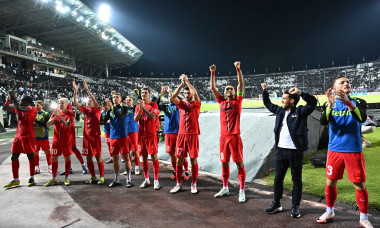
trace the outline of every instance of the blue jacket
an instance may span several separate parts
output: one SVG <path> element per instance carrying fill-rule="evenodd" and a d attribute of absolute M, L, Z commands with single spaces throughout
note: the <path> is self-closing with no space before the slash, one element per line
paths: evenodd
<path fill-rule="evenodd" d="M 299 153 L 302 153 L 308 149 L 308 138 L 307 119 L 309 115 L 313 112 L 317 104 L 317 99 L 313 96 L 306 93 L 302 92 L 300 96 L 304 100 L 308 103 L 304 106 L 297 106 L 299 107 L 292 106 L 289 114 L 287 120 L 288 127 L 291 138 Z M 279 140 L 280 133 L 282 126 L 283 119 L 285 115 L 285 110 L 281 107 L 272 103 L 269 98 L 269 95 L 267 91 L 263 91 L 263 100 L 264 104 L 268 110 L 276 115 L 276 121 L 274 130 L 275 136 L 275 141 L 276 149 L 278 144 Z"/>

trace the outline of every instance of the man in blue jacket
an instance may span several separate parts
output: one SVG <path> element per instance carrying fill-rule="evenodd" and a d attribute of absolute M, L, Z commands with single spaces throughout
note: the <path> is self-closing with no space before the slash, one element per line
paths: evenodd
<path fill-rule="evenodd" d="M 282 97 L 282 107 L 274 104 L 270 101 L 266 83 L 262 83 L 261 85 L 263 89 L 263 102 L 267 109 L 276 115 L 276 121 L 274 130 L 275 136 L 276 154 L 275 169 L 274 192 L 274 200 L 270 206 L 266 209 L 266 212 L 271 214 L 281 211 L 282 209 L 280 202 L 283 192 L 283 181 L 288 168 L 291 168 L 292 179 L 293 183 L 292 200 L 291 216 L 298 219 L 301 215 L 299 209 L 302 192 L 302 176 L 303 152 L 307 150 L 308 146 L 307 121 L 308 116 L 314 111 L 317 101 L 315 97 L 299 90 L 300 89 L 294 87 L 284 93 Z M 296 107 L 300 99 L 300 97 L 308 103 L 304 106 L 300 106 Z"/>

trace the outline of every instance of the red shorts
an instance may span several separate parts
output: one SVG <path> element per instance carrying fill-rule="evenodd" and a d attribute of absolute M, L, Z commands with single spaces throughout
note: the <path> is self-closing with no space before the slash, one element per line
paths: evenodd
<path fill-rule="evenodd" d="M 35 152 L 34 148 L 35 140 L 28 137 L 22 136 L 18 136 L 20 137 L 14 138 L 12 145 L 12 153 L 22 153 L 26 154 L 33 153 Z"/>
<path fill-rule="evenodd" d="M 138 132 L 128 132 L 128 137 L 129 149 L 130 149 L 134 152 L 136 152 L 138 148 Z"/>
<path fill-rule="evenodd" d="M 97 156 L 102 154 L 101 147 L 101 140 L 100 135 L 96 136 L 90 137 L 92 136 L 87 137 L 83 137 L 83 142 L 82 155 L 87 156 Z"/>
<path fill-rule="evenodd" d="M 105 143 L 110 143 L 110 134 L 106 133 L 104 133 L 105 137 Z"/>
<path fill-rule="evenodd" d="M 240 135 L 222 135 L 220 138 L 220 158 L 221 162 L 229 162 L 230 160 L 231 154 L 233 162 L 242 162 L 243 160 L 243 144 Z"/>
<path fill-rule="evenodd" d="M 366 176 L 364 156 L 362 152 L 356 153 L 336 152 L 332 151 L 328 151 L 327 157 L 326 168 L 326 177 L 333 180 L 338 180 L 343 178 L 344 169 L 347 168 L 348 179 L 352 182 L 366 182 Z"/>
<path fill-rule="evenodd" d="M 187 157 L 187 153 L 189 153 L 190 158 L 197 158 L 199 153 L 199 140 L 198 135 L 194 134 L 179 134 L 177 139 L 176 152 L 175 156 L 178 157 Z"/>
<path fill-rule="evenodd" d="M 166 133 L 165 136 L 165 143 L 166 153 L 172 154 L 175 153 L 177 141 L 178 133 Z"/>
<path fill-rule="evenodd" d="M 124 138 L 110 139 L 111 155 L 120 154 L 127 154 L 129 152 L 128 143 L 128 138 L 126 137 L 122 137 Z"/>
<path fill-rule="evenodd" d="M 44 151 L 49 150 L 50 148 L 49 140 L 47 139 L 43 139 L 45 140 L 35 140 L 35 151 L 37 152 L 42 149 Z"/>
<path fill-rule="evenodd" d="M 70 142 L 69 144 L 62 142 L 53 142 L 51 148 L 51 155 L 54 156 L 60 156 L 62 155 L 66 156 L 70 156 L 72 153 L 71 146 Z"/>
<path fill-rule="evenodd" d="M 157 138 L 155 134 L 154 136 L 150 136 L 141 138 L 138 139 L 138 150 L 139 154 L 148 154 L 150 155 L 159 153 L 158 152 L 158 147 Z"/>

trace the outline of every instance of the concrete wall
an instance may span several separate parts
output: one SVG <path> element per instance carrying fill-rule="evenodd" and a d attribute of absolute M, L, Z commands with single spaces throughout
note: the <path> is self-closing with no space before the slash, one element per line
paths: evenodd
<path fill-rule="evenodd" d="M 241 119 L 241 135 L 243 142 L 244 148 L 243 152 L 246 172 L 247 176 L 246 181 L 251 182 L 256 178 L 264 174 L 274 167 L 275 152 L 274 145 L 274 132 L 275 116 L 265 109 L 243 109 Z M 221 175 L 221 163 L 219 157 L 219 148 L 220 126 L 219 111 L 214 111 L 201 114 L 199 120 L 201 135 L 199 136 L 200 146 L 198 162 L 201 170 Z M 323 127 L 319 123 L 319 113 L 315 111 L 308 119 L 309 131 L 309 149 L 306 153 L 316 150 Z M 170 156 L 165 153 L 165 143 L 162 141 L 159 145 L 159 151 L 158 156 L 160 160 L 170 161 Z M 236 180 L 238 172 L 235 164 L 230 163 L 231 173 L 230 178 Z"/>

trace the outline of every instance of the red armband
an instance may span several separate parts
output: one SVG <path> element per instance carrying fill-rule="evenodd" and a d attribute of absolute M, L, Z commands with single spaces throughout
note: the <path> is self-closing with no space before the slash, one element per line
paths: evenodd
<path fill-rule="evenodd" d="M 236 68 L 236 71 L 239 72 L 241 71 L 240 68 Z"/>
<path fill-rule="evenodd" d="M 215 71 L 212 71 L 211 74 L 211 76 L 215 76 Z"/>
<path fill-rule="evenodd" d="M 346 104 L 347 107 L 350 107 L 354 104 L 350 101 L 348 101 Z"/>
<path fill-rule="evenodd" d="M 10 104 L 10 101 L 8 100 L 7 100 L 4 105 L 7 106 L 11 105 Z"/>

